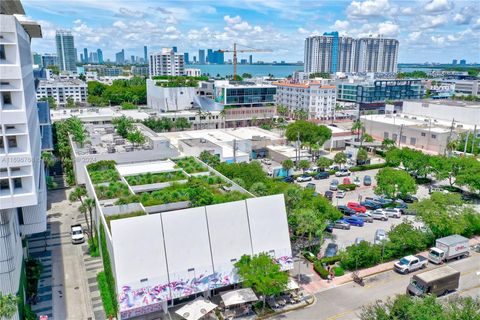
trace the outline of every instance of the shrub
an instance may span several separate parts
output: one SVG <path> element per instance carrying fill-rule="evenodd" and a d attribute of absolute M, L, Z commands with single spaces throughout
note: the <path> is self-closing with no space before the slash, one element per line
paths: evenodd
<path fill-rule="evenodd" d="M 340 267 L 335 267 L 333 268 L 334 272 L 334 273 L 336 277 L 343 276 L 345 273 L 344 269 Z"/>
<path fill-rule="evenodd" d="M 153 173 L 149 173 L 131 176 L 124 177 L 131 186 L 150 184 L 166 182 L 172 181 L 185 180 L 189 178 L 181 171 L 172 171 L 174 172 Z"/>
<path fill-rule="evenodd" d="M 331 257 L 323 258 L 320 260 L 322 264 L 330 265 L 334 264 L 339 261 L 341 260 L 341 256 L 339 255 Z"/>
<path fill-rule="evenodd" d="M 120 214 L 105 216 L 105 219 L 107 223 L 109 230 L 110 228 L 111 230 L 110 223 L 112 220 L 116 220 L 133 217 L 141 216 L 146 214 L 145 212 L 141 211 L 135 211 L 133 212 L 124 214 Z"/>
<path fill-rule="evenodd" d="M 99 249 L 97 244 L 97 240 L 99 239 L 95 239 L 92 237 L 88 239 L 88 245 L 89 253 L 91 257 L 99 257 L 100 255 Z"/>
<path fill-rule="evenodd" d="M 118 307 L 116 296 L 115 278 L 114 278 L 110 259 L 105 238 L 105 231 L 103 225 L 100 225 L 100 246 L 101 250 L 104 269 L 101 273 L 106 277 L 100 276 L 100 278 L 97 276 L 99 287 L 101 287 L 101 283 L 103 283 L 103 292 L 107 292 L 106 294 L 102 294 L 102 301 L 105 297 L 107 303 L 104 302 L 104 306 L 105 312 L 107 316 L 116 316 Z"/>
<path fill-rule="evenodd" d="M 203 165 L 195 160 L 194 157 L 186 157 L 181 159 L 175 160 L 177 166 L 181 167 L 186 172 L 190 174 L 192 173 L 205 172 L 209 170 Z"/>
<path fill-rule="evenodd" d="M 320 261 L 316 261 L 314 264 L 314 269 L 319 275 L 322 279 L 328 279 L 328 275 L 329 275 L 328 271 L 325 269 Z"/>
<path fill-rule="evenodd" d="M 378 169 L 383 168 L 387 166 L 387 163 L 381 163 L 377 164 L 373 164 L 365 165 L 354 166 L 348 169 L 352 172 L 363 171 L 367 170 Z"/>
<path fill-rule="evenodd" d="M 103 185 L 99 185 L 95 186 L 95 191 L 99 200 L 112 199 L 129 196 L 131 194 L 129 190 L 127 185 L 121 182 L 112 182 L 107 186 Z"/>
<path fill-rule="evenodd" d="M 114 308 L 115 303 L 113 299 L 116 297 L 112 297 L 109 288 L 106 275 L 104 271 L 102 271 L 97 274 L 97 279 L 98 285 L 100 292 L 105 313 L 108 316 L 116 316 L 115 307 Z"/>
<path fill-rule="evenodd" d="M 317 259 L 314 254 L 308 251 L 304 251 L 306 252 L 303 252 L 303 256 L 310 262 L 313 263 L 317 261 Z"/>
<path fill-rule="evenodd" d="M 357 186 L 354 184 L 340 184 L 338 187 L 338 189 L 346 191 L 350 191 L 355 190 Z"/>

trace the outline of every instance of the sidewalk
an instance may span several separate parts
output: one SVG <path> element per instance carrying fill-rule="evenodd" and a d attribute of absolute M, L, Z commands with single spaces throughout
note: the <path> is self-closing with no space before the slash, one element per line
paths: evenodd
<path fill-rule="evenodd" d="M 334 288 L 338 286 L 352 281 L 352 274 L 353 273 L 349 272 L 342 276 L 334 278 L 330 283 L 323 279 L 317 274 L 313 268 L 313 264 L 309 262 L 308 270 L 308 274 L 302 274 L 302 279 L 309 279 L 301 282 L 301 287 L 311 294 L 313 294 Z M 387 271 L 392 270 L 395 260 L 364 269 L 359 270 L 360 277 L 368 277 L 380 273 Z M 469 244 L 471 246 L 478 244 L 480 244 L 480 236 L 470 239 Z M 419 253 L 420 255 L 427 256 L 429 252 L 425 251 Z"/>

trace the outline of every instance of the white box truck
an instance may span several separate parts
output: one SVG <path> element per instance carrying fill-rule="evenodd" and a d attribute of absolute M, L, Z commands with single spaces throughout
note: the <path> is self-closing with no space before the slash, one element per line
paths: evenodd
<path fill-rule="evenodd" d="M 436 240 L 435 247 L 431 248 L 428 257 L 429 261 L 438 264 L 457 258 L 458 259 L 469 256 L 469 240 L 463 236 L 457 235 L 453 235 L 442 238 Z"/>

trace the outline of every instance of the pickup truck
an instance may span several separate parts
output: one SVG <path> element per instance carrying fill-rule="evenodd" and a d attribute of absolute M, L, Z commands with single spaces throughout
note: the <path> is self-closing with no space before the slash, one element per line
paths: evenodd
<path fill-rule="evenodd" d="M 83 243 L 85 240 L 83 226 L 82 228 L 81 224 L 74 224 L 76 225 L 71 225 L 71 240 L 73 244 L 76 244 Z"/>
<path fill-rule="evenodd" d="M 414 256 L 412 255 L 404 257 L 394 264 L 394 270 L 400 273 L 405 274 L 421 269 L 426 268 L 428 264 L 428 259 L 420 255 Z"/>

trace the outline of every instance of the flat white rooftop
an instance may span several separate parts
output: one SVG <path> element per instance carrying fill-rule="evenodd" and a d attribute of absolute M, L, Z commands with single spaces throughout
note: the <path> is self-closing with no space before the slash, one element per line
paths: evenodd
<path fill-rule="evenodd" d="M 125 116 L 133 118 L 135 120 L 144 120 L 149 118 L 151 116 L 147 112 L 136 110 L 118 110 L 117 108 L 103 107 L 99 107 L 95 108 L 84 108 L 66 109 L 62 109 L 50 110 L 51 118 L 53 122 L 63 120 L 65 120 L 74 116 L 85 122 L 106 121 L 111 121 L 111 119 L 125 115 Z"/>
<path fill-rule="evenodd" d="M 161 161 L 140 162 L 125 164 L 116 165 L 117 170 L 121 176 L 128 176 L 149 173 L 156 173 L 176 171 L 176 165 L 173 161 L 169 160 L 159 160 Z"/>

